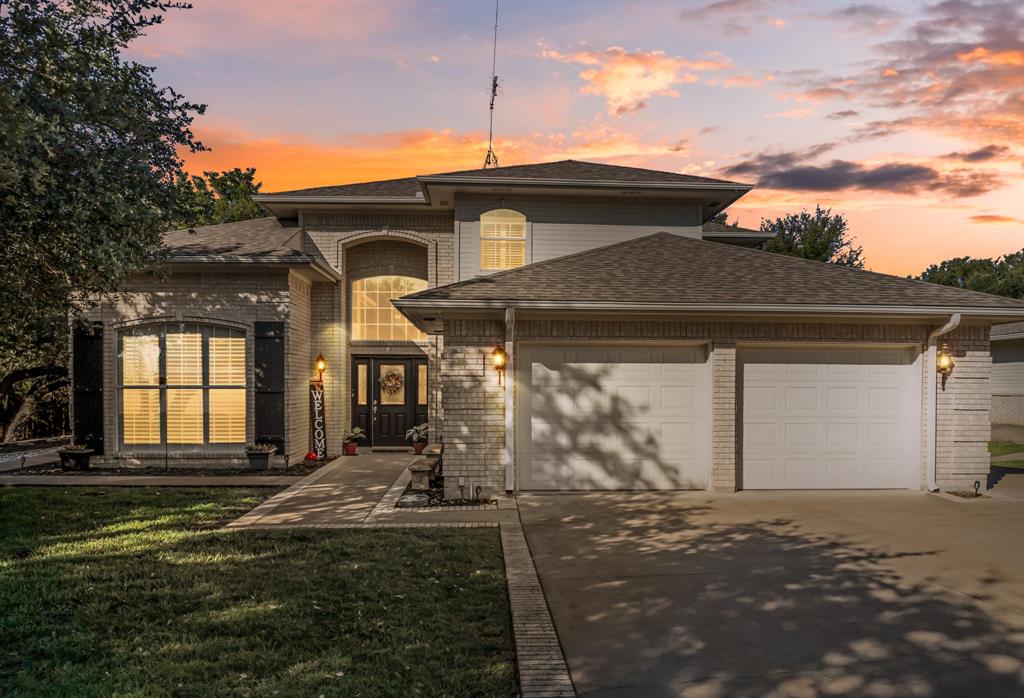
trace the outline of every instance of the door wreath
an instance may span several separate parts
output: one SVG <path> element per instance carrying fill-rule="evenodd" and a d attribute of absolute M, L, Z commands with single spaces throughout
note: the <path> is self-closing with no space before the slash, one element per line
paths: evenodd
<path fill-rule="evenodd" d="M 388 372 L 382 376 L 379 380 L 382 391 L 389 395 L 393 395 L 397 394 L 402 390 L 403 384 L 402 376 L 396 372 Z"/>

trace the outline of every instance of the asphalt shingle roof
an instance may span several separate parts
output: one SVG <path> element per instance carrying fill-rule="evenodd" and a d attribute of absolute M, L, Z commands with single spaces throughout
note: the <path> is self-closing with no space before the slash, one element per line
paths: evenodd
<path fill-rule="evenodd" d="M 760 234 L 761 230 L 745 228 L 730 224 L 724 224 L 711 221 L 703 223 L 702 227 L 703 233 L 732 233 L 755 234 Z"/>
<path fill-rule="evenodd" d="M 299 262 L 313 259 L 316 255 L 303 250 L 303 232 L 295 220 L 279 219 L 273 216 L 249 220 L 173 231 L 164 234 L 164 242 L 172 258 L 186 259 L 190 257 L 217 257 L 225 261 L 257 258 Z"/>
<path fill-rule="evenodd" d="M 656 234 L 412 294 L 406 299 L 636 303 L 641 304 L 676 303 L 685 304 L 895 306 L 920 307 L 966 307 L 1024 311 L 1024 302 L 1001 297 L 840 266 L 661 232 Z"/>
<path fill-rule="evenodd" d="M 743 186 L 735 182 L 672 172 L 572 160 L 520 165 L 495 168 L 467 170 L 420 176 L 425 177 L 472 177 L 484 179 L 533 179 L 547 181 L 566 181 L 647 183 L 731 184 Z M 415 196 L 421 191 L 418 177 L 310 188 L 306 189 L 269 193 L 273 196 L 290 195 L 299 196 L 408 197 Z"/>

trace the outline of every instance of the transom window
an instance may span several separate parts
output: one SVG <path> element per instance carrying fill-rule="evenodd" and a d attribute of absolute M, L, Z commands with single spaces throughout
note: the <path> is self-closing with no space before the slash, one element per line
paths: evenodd
<path fill-rule="evenodd" d="M 518 267 L 525 264 L 526 236 L 526 217 L 517 211 L 506 209 L 497 209 L 483 213 L 480 219 L 481 270 L 500 270 Z"/>
<path fill-rule="evenodd" d="M 132 451 L 166 447 L 183 450 L 222 446 L 238 447 L 246 442 L 246 356 L 244 332 L 228 328 L 184 323 L 149 325 L 122 331 L 119 335 L 118 355 L 121 443 Z"/>
<path fill-rule="evenodd" d="M 426 335 L 409 322 L 391 303 L 392 299 L 427 289 L 427 281 L 419 278 L 392 275 L 372 277 L 352 281 L 352 340 L 408 341 L 425 339 Z"/>

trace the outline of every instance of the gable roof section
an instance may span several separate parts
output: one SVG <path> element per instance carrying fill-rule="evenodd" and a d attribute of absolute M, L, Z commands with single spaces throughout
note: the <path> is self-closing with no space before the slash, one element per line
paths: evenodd
<path fill-rule="evenodd" d="M 552 162 L 460 171 L 420 176 L 426 179 L 455 178 L 504 179 L 554 181 L 601 182 L 660 184 L 682 183 L 689 184 L 721 184 L 737 186 L 745 186 L 730 181 L 664 171 L 573 160 L 563 160 Z"/>
<path fill-rule="evenodd" d="M 308 188 L 304 189 L 269 193 L 270 196 L 299 196 L 322 197 L 336 196 L 343 197 L 362 197 L 382 198 L 391 197 L 402 198 L 415 197 L 423 194 L 417 177 L 405 178 L 339 185 Z"/>
<path fill-rule="evenodd" d="M 997 315 L 1024 315 L 1024 302 L 913 280 L 661 232 L 647 236 L 409 295 L 395 302 L 399 308 L 430 307 L 481 307 L 507 305 L 525 307 L 634 308 L 695 310 L 729 308 L 754 311 L 820 308 L 824 313 L 836 308 L 872 312 L 881 307 L 936 310 L 968 308 L 989 311 Z"/>
<path fill-rule="evenodd" d="M 575 182 L 597 184 L 658 184 L 721 185 L 733 187 L 748 187 L 748 185 L 717 179 L 656 170 L 571 160 L 520 165 L 495 168 L 467 170 L 388 180 L 311 188 L 262 194 L 258 197 L 340 197 L 363 198 L 406 198 L 422 196 L 421 184 L 425 181 L 459 179 L 478 179 L 483 181 L 506 180 L 525 180 L 552 183 Z"/>
<path fill-rule="evenodd" d="M 337 275 L 316 248 L 310 243 L 305 232 L 295 220 L 265 217 L 256 219 L 171 231 L 164 234 L 164 244 L 171 263 L 245 263 L 311 265 L 324 275 L 336 280 Z"/>

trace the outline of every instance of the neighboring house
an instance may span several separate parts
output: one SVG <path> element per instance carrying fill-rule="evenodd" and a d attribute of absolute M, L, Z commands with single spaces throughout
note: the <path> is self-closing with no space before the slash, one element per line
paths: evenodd
<path fill-rule="evenodd" d="M 991 333 L 992 373 L 992 425 L 995 437 L 1018 439 L 1024 432 L 1024 321 L 994 326 Z"/>
<path fill-rule="evenodd" d="M 309 382 L 317 377 L 316 357 L 322 354 L 328 437 L 333 453 L 350 425 L 366 427 L 372 447 L 402 446 L 407 426 L 428 419 L 433 442 L 443 438 L 445 482 L 449 495 L 552 489 L 919 488 L 925 486 L 966 487 L 988 471 L 991 324 L 1024 318 L 1024 302 L 756 251 L 767 234 L 708 222 L 751 188 L 743 184 L 650 170 L 565 161 L 259 195 L 257 199 L 274 217 L 168 234 L 168 275 L 136 279 L 118 301 L 102 303 L 89 315 L 101 333 L 76 332 L 74 339 L 75 435 L 104 449 L 104 463 L 186 462 L 193 457 L 235 463 L 245 442 L 270 441 L 293 463 L 309 450 Z M 936 350 L 947 341 L 957 365 L 943 387 L 936 388 Z M 510 360 L 503 380 L 491 361 L 500 344 Z"/>

